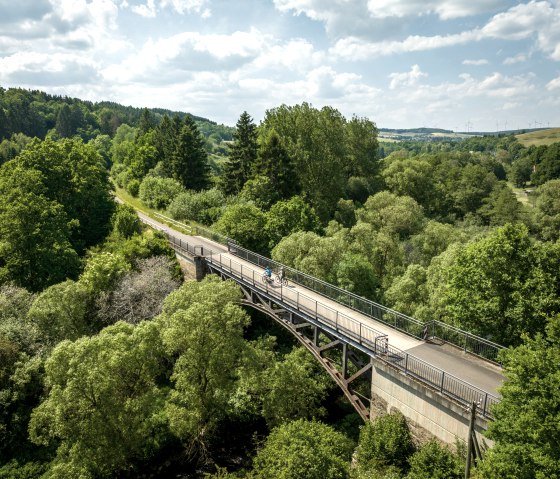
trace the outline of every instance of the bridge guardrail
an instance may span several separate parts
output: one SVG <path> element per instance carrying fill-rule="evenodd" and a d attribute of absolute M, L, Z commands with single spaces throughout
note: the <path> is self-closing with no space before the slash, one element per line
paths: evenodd
<path fill-rule="evenodd" d="M 481 414 L 486 417 L 491 419 L 490 406 L 499 402 L 499 398 L 444 371 L 414 356 L 388 344 L 386 340 L 387 335 L 331 308 L 308 296 L 283 285 L 271 286 L 267 283 L 262 283 L 262 272 L 250 268 L 229 258 L 223 259 L 221 254 L 207 256 L 207 261 L 220 267 L 231 274 L 246 281 L 254 287 L 261 290 L 285 303 L 310 316 L 320 323 L 338 331 L 369 349 L 377 358 L 430 387 L 466 406 L 476 401 Z"/>
<path fill-rule="evenodd" d="M 228 248 L 231 253 L 261 267 L 271 266 L 274 270 L 283 267 L 287 278 L 368 316 L 376 320 L 421 340 L 425 340 L 431 337 L 439 339 L 459 347 L 465 351 L 495 363 L 499 364 L 497 358 L 499 351 L 505 347 L 436 320 L 425 323 L 416 319 L 370 300 L 366 299 L 307 274 L 299 271 L 246 249 L 234 243 L 229 242 Z"/>
<path fill-rule="evenodd" d="M 387 325 L 421 340 L 435 338 L 456 346 L 472 354 L 498 364 L 498 352 L 505 348 L 498 344 L 437 320 L 433 320 L 425 323 L 409 316 L 340 288 L 307 274 L 241 247 L 235 242 L 221 234 L 200 226 L 190 226 L 157 213 L 158 216 L 183 228 L 189 229 L 195 234 L 210 239 L 228 247 L 230 252 L 252 263 L 262 267 L 270 266 L 276 269 L 283 267 L 288 278 L 296 282 Z"/>

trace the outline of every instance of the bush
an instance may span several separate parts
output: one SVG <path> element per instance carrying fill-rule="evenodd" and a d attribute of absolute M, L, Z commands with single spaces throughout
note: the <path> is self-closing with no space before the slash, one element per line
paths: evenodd
<path fill-rule="evenodd" d="M 348 469 L 353 447 L 352 443 L 347 437 L 333 429 L 329 426 L 315 421 L 298 420 L 273 429 L 264 446 L 258 453 L 254 461 L 254 471 L 257 478 L 276 479 L 292 478 L 305 479 L 340 479 L 348 477 Z"/>
<path fill-rule="evenodd" d="M 459 458 L 451 452 L 448 448 L 443 446 L 436 441 L 430 441 L 410 457 L 410 470 L 405 479 L 461 479 L 463 476 L 463 466 Z"/>
<path fill-rule="evenodd" d="M 139 192 L 139 196 L 142 202 L 148 207 L 156 209 L 163 209 L 167 207 L 175 197 L 183 191 L 183 188 L 179 182 L 170 178 L 145 177 L 140 185 Z"/>
<path fill-rule="evenodd" d="M 140 185 L 140 181 L 137 179 L 132 179 L 127 183 L 126 188 L 127 191 L 131 196 L 136 197 L 138 196 Z"/>
<path fill-rule="evenodd" d="M 224 204 L 226 200 L 222 192 L 214 188 L 212 189 L 198 192 L 190 191 L 184 192 L 175 197 L 169 206 L 168 213 L 172 218 L 179 220 L 191 220 L 199 222 L 206 225 L 210 225 L 219 219 L 221 215 L 221 208 Z"/>
<path fill-rule="evenodd" d="M 407 469 L 409 456 L 414 452 L 414 447 L 409 429 L 404 416 L 400 413 L 395 413 L 380 417 L 364 426 L 361 431 L 357 453 L 357 461 L 359 469 L 384 469 L 390 466 L 396 466 L 402 470 Z"/>

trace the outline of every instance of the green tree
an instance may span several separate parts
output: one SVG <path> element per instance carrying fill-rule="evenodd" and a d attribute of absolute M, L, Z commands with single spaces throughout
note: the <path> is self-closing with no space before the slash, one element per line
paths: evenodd
<path fill-rule="evenodd" d="M 424 207 L 429 211 L 433 211 L 432 203 L 436 189 L 434 183 L 433 167 L 429 162 L 424 160 L 411 158 L 412 159 L 398 160 L 391 161 L 387 167 L 383 169 L 382 175 L 385 183 L 390 191 L 396 195 L 410 197 Z"/>
<path fill-rule="evenodd" d="M 292 161 L 288 153 L 282 144 L 280 138 L 274 129 L 271 129 L 261 140 L 258 151 L 258 155 L 254 167 L 254 175 L 267 177 L 270 181 L 270 186 L 274 191 L 279 199 L 285 199 L 289 198 L 298 192 L 299 188 L 298 181 L 298 174 Z"/>
<path fill-rule="evenodd" d="M 200 190 L 207 188 L 209 185 L 209 169 L 207 153 L 205 149 L 205 142 L 193 119 L 187 115 L 178 136 L 173 154 L 171 158 L 171 170 L 173 178 L 180 182 L 185 189 Z"/>
<path fill-rule="evenodd" d="M 236 130 L 233 136 L 233 142 L 229 148 L 229 157 L 224 166 L 224 190 L 226 194 L 231 195 L 239 193 L 248 179 L 252 176 L 252 172 L 255 161 L 257 157 L 257 130 L 252 118 L 245 110 L 240 116 L 236 125 Z"/>
<path fill-rule="evenodd" d="M 550 180 L 560 178 L 560 142 L 556 142 L 548 146 L 536 166 L 531 178 L 534 184 L 539 185 L 543 184 Z"/>
<path fill-rule="evenodd" d="M 152 130 L 156 127 L 156 122 L 152 114 L 148 108 L 143 108 L 138 125 L 137 135 L 139 137 L 147 133 Z"/>
<path fill-rule="evenodd" d="M 299 196 L 295 196 L 286 201 L 280 201 L 274 204 L 266 214 L 266 222 L 265 229 L 270 239 L 270 250 L 284 237 L 297 231 L 318 231 L 320 224 L 319 219 L 312 208 Z"/>
<path fill-rule="evenodd" d="M 251 204 L 234 204 L 226 209 L 220 218 L 214 225 L 215 229 L 230 238 L 236 241 L 244 247 L 256 252 L 262 253 L 266 252 L 269 241 L 268 235 L 265 229 L 266 221 L 266 215 L 258 208 Z"/>
<path fill-rule="evenodd" d="M 76 129 L 73 124 L 71 110 L 68 104 L 63 104 L 59 110 L 57 115 L 56 124 L 56 130 L 58 134 L 61 138 L 70 138 L 76 133 Z"/>
<path fill-rule="evenodd" d="M 558 245 L 546 244 L 531 241 L 526 226 L 509 224 L 495 230 L 487 237 L 469 244 L 460 252 L 450 272 L 447 291 L 445 292 L 446 310 L 450 319 L 461 327 L 505 345 L 519 344 L 521 333 L 533 334 L 544 329 L 544 318 L 560 310 L 558 277 L 560 264 L 560 249 Z"/>
<path fill-rule="evenodd" d="M 551 241 L 557 241 L 560 237 L 560 180 L 551 180 L 541 185 L 537 190 L 537 197 L 535 205 L 536 213 L 536 221 L 539 232 L 539 236 L 544 240 Z"/>
<path fill-rule="evenodd" d="M 141 223 L 137 213 L 130 205 L 124 204 L 118 204 L 116 210 L 111 219 L 111 221 L 113 228 L 113 233 L 119 237 L 124 238 L 129 238 L 135 234 L 139 234 L 141 231 Z"/>
<path fill-rule="evenodd" d="M 174 387 L 167 401 L 165 409 L 172 432 L 183 441 L 188 448 L 203 450 L 211 439 L 219 423 L 227 414 L 230 408 L 229 399 L 236 387 L 236 377 L 235 370 L 241 362 L 246 344 L 243 338 L 244 328 L 249 324 L 249 318 L 239 305 L 240 291 L 234 282 L 223 282 L 215 276 L 209 276 L 201 282 L 188 282 L 167 297 L 159 322 L 163 327 L 162 335 L 166 351 L 176 359 L 171 377 Z"/>
<path fill-rule="evenodd" d="M 416 310 L 426 303 L 428 298 L 428 294 L 426 286 L 427 279 L 426 268 L 417 264 L 411 264 L 402 276 L 393 281 L 390 288 L 385 292 L 385 299 L 390 307 L 404 314 L 412 316 L 416 316 Z"/>
<path fill-rule="evenodd" d="M 349 439 L 329 426 L 318 422 L 301 420 L 297 420 L 274 429 L 269 436 L 264 446 L 257 454 L 254 461 L 254 471 L 256 478 L 269 479 L 285 479 L 289 478 L 308 479 L 343 479 L 348 477 L 348 469 L 353 446 Z"/>
<path fill-rule="evenodd" d="M 379 145 L 377 138 L 378 132 L 376 125 L 370 119 L 353 116 L 346 126 L 347 164 L 347 176 L 350 177 L 354 176 L 367 178 L 370 182 L 375 183 L 379 172 L 379 162 L 377 158 L 377 154 Z"/>
<path fill-rule="evenodd" d="M 522 217 L 522 205 L 513 192 L 505 183 L 497 183 L 488 197 L 483 200 L 483 205 L 479 210 L 479 212 L 491 226 L 501 226 L 507 223 L 516 223 L 520 221 Z"/>
<path fill-rule="evenodd" d="M 409 458 L 410 470 L 405 479 L 462 479 L 464 476 L 464 467 L 463 462 L 446 447 L 433 440 L 424 445 Z"/>
<path fill-rule="evenodd" d="M 380 284 L 373 267 L 366 257 L 355 253 L 346 252 L 342 257 L 336 268 L 337 285 L 342 288 L 363 297 L 374 300 L 379 298 L 379 290 Z"/>
<path fill-rule="evenodd" d="M 42 175 L 39 171 L 26 169 L 9 162 L 0 168 L 0 283 L 12 281 L 33 291 L 38 291 L 49 285 L 62 281 L 68 277 L 76 276 L 79 266 L 78 255 L 69 242 L 70 233 L 67 215 L 61 205 L 55 201 L 47 199 Z"/>
<path fill-rule="evenodd" d="M 91 332 L 87 319 L 87 313 L 90 306 L 90 297 L 85 287 L 80 283 L 69 280 L 51 286 L 40 293 L 34 301 L 28 313 L 29 320 L 36 325 L 43 343 L 51 347 L 65 339 L 74 340 Z"/>
<path fill-rule="evenodd" d="M 403 414 L 397 412 L 392 414 L 382 416 L 368 423 L 361 429 L 356 459 L 359 468 L 367 470 L 382 470 L 390 466 L 394 466 L 405 472 L 407 468 L 408 458 L 414 451 L 414 447 L 411 434 Z"/>
<path fill-rule="evenodd" d="M 279 192 L 272 187 L 272 183 L 269 177 L 260 175 L 257 175 L 250 179 L 246 182 L 238 196 L 242 200 L 253 203 L 260 209 L 267 210 L 275 203 L 280 200 Z"/>
<path fill-rule="evenodd" d="M 558 406 L 560 399 L 560 372 L 557 366 L 560 359 L 560 316 L 556 315 L 548 321 L 545 334 L 539 334 L 533 339 L 525 337 L 522 345 L 502 351 L 500 358 L 506 379 L 500 390 L 502 396 L 501 401 L 492 408 L 495 420 L 490 423 L 487 435 L 495 442 L 494 448 L 489 449 L 479 469 L 482 477 L 491 477 L 497 479 L 540 479 L 560 477 L 560 459 L 558 454 L 560 414 Z"/>
<path fill-rule="evenodd" d="M 177 196 L 184 191 L 182 185 L 176 180 L 169 178 L 161 178 L 146 176 L 140 185 L 139 192 L 139 198 L 144 204 L 150 208 L 159 209 L 165 209 L 173 200 Z"/>
<path fill-rule="evenodd" d="M 64 341 L 55 348 L 45 364 L 45 381 L 48 393 L 43 403 L 33 411 L 29 429 L 32 441 L 39 445 L 57 445 L 57 454 L 47 477 L 112 477 L 120 471 L 128 470 L 138 461 L 147 459 L 164 444 L 168 435 L 164 410 L 166 389 L 159 386 L 157 380 L 163 373 L 164 355 L 157 324 L 153 322 L 145 322 L 135 327 L 124 323 L 118 323 L 103 330 L 99 335 L 89 338 L 82 338 L 74 342 Z"/>
<path fill-rule="evenodd" d="M 206 225 L 210 225 L 219 219 L 222 213 L 222 209 L 227 200 L 221 191 L 213 187 L 212 189 L 198 192 L 188 191 L 180 194 L 173 199 L 168 208 L 167 212 L 172 218 L 180 220 L 190 220 L 199 222 Z"/>

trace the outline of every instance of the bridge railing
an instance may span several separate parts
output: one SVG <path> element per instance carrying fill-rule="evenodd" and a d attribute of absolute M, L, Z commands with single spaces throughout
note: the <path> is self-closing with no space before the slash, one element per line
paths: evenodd
<path fill-rule="evenodd" d="M 423 322 L 370 300 L 366 299 L 307 274 L 287 266 L 246 249 L 230 241 L 228 248 L 231 253 L 252 263 L 263 268 L 268 266 L 276 270 L 283 267 L 287 278 L 318 293 L 330 298 L 361 313 L 418 339 L 436 338 L 459 347 L 465 351 L 498 364 L 498 352 L 505 347 L 438 321 Z"/>
<path fill-rule="evenodd" d="M 262 281 L 263 273 L 227 257 L 223 258 L 221 254 L 206 256 L 208 262 L 218 266 L 225 271 L 286 304 L 314 319 L 320 324 L 326 326 L 363 346 L 379 359 L 395 367 L 407 375 L 451 398 L 466 406 L 476 401 L 481 414 L 486 417 L 491 417 L 490 406 L 498 402 L 499 398 L 444 371 L 414 356 L 388 344 L 387 335 L 368 326 L 292 288 L 281 285 L 271 285 L 267 282 Z"/>

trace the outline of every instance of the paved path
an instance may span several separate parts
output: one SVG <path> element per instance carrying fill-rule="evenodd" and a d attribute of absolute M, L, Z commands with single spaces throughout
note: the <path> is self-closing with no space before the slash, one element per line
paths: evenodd
<path fill-rule="evenodd" d="M 451 346 L 428 343 L 414 338 L 332 300 L 300 285 L 290 282 L 288 287 L 272 286 L 268 288 L 277 295 L 283 294 L 284 299 L 295 301 L 296 296 L 300 304 L 310 303 L 310 307 L 316 308 L 314 301 L 323 308 L 320 313 L 326 316 L 331 312 L 339 311 L 337 317 L 348 317 L 388 336 L 389 344 L 417 357 L 442 370 L 474 386 L 497 396 L 497 389 L 503 380 L 501 368 L 459 350 Z M 265 287 L 261 281 L 263 269 L 228 252 L 226 247 L 204 237 L 186 235 L 139 212 L 140 219 L 148 224 L 194 246 L 203 246 L 205 255 L 213 251 L 214 261 L 219 261 L 226 265 L 230 264 L 238 276 L 251 281 L 257 286 Z"/>

